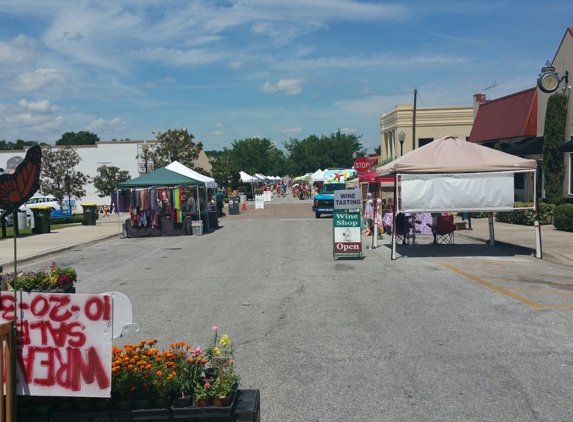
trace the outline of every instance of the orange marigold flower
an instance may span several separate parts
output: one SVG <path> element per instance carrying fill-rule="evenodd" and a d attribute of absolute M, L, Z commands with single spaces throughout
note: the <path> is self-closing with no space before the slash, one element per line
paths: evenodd
<path fill-rule="evenodd" d="M 205 359 L 201 359 L 201 361 L 199 361 L 203 364 L 206 364 L 207 362 L 207 360 Z"/>
<path fill-rule="evenodd" d="M 149 377 L 150 376 L 150 372 L 149 374 L 148 372 L 144 374 L 144 377 Z"/>
<path fill-rule="evenodd" d="M 174 370 L 171 375 L 174 376 L 178 375 L 177 374 Z"/>
<path fill-rule="evenodd" d="M 164 375 L 163 374 L 162 371 L 157 371 L 157 375 L 160 376 Z"/>
<path fill-rule="evenodd" d="M 144 367 L 147 369 L 151 369 L 152 365 L 150 364 L 148 364 Z"/>
<path fill-rule="evenodd" d="M 194 363 L 195 362 L 193 358 L 189 358 L 191 359 L 188 359 L 189 364 L 190 363 Z"/>
<path fill-rule="evenodd" d="M 135 390 L 135 386 L 130 386 L 129 389 L 130 392 L 133 392 Z"/>
<path fill-rule="evenodd" d="M 170 343 L 170 347 L 173 348 L 175 347 L 175 343 Z"/>
<path fill-rule="evenodd" d="M 184 346 L 185 344 L 185 342 L 181 341 L 176 344 L 179 346 Z"/>
<path fill-rule="evenodd" d="M 186 344 L 185 347 L 186 349 L 190 349 L 192 347 L 188 344 Z"/>
<path fill-rule="evenodd" d="M 151 345 L 150 346 L 154 344 L 153 341 L 154 340 L 149 340 L 148 342 L 147 340 L 147 345 Z"/>
<path fill-rule="evenodd" d="M 129 370 L 133 370 L 134 369 L 133 365 L 128 365 L 127 368 Z"/>

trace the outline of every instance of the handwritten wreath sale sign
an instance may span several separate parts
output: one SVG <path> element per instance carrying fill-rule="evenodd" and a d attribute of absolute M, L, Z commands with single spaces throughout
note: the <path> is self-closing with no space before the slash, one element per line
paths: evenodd
<path fill-rule="evenodd" d="M 21 293 L 17 292 L 17 329 L 18 333 L 17 368 L 17 394 L 22 395 L 97 397 L 110 397 L 111 379 L 112 309 L 112 297 L 107 295 Z M 1 297 L 0 320 L 11 321 L 14 315 L 14 292 L 2 292 Z"/>

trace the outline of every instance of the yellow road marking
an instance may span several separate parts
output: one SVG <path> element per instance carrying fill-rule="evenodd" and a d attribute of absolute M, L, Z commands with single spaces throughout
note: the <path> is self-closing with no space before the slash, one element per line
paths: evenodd
<path fill-rule="evenodd" d="M 455 272 L 480 284 L 493 290 L 508 296 L 535 309 L 543 309 L 544 306 L 523 297 L 505 289 L 501 287 L 488 282 L 478 277 L 465 272 L 457 268 L 445 263 L 438 263 L 441 265 Z"/>
<path fill-rule="evenodd" d="M 499 266 L 508 267 L 525 268 L 538 269 L 539 267 L 534 266 L 514 265 L 501 263 L 481 262 L 459 262 L 460 264 L 464 264 L 462 265 L 457 265 L 459 266 L 463 267 L 472 266 Z M 456 266 L 458 262 L 456 262 Z"/>
<path fill-rule="evenodd" d="M 486 269 L 482 270 L 484 271 L 496 273 L 508 274 L 521 276 L 538 277 L 548 277 L 557 278 L 568 279 L 573 281 L 573 277 L 569 276 L 564 276 L 548 274 L 525 273 L 520 273 L 509 271 Z"/>
<path fill-rule="evenodd" d="M 510 278 L 506 277 L 486 276 L 482 276 L 482 277 L 491 279 L 500 280 L 512 281 L 516 282 L 525 283 L 547 284 L 553 285 L 566 286 L 573 287 L 573 284 L 568 283 L 564 283 L 549 281 L 539 280 L 535 281 Z"/>
<path fill-rule="evenodd" d="M 515 290 L 528 292 L 545 294 L 558 295 L 569 296 L 573 296 L 573 293 L 562 292 L 550 291 L 542 289 L 532 289 L 515 287 L 507 286 L 500 286 L 501 288 L 511 290 Z"/>

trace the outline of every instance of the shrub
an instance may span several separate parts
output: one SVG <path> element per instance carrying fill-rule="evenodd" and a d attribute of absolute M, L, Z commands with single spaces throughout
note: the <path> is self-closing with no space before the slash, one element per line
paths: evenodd
<path fill-rule="evenodd" d="M 486 218 L 490 215 L 489 214 L 488 212 L 473 212 L 475 213 L 470 213 L 470 217 L 476 219 L 482 218 Z"/>
<path fill-rule="evenodd" d="M 533 226 L 535 219 L 535 211 L 531 209 L 523 209 L 521 210 L 515 210 L 511 212 L 500 212 L 496 213 L 496 221 L 506 223 Z M 549 218 L 553 213 L 554 205 L 546 203 L 538 203 L 539 211 L 539 220 L 540 224 L 548 224 Z M 515 207 L 519 208 L 523 207 L 532 206 L 532 203 L 515 202 Z"/>
<path fill-rule="evenodd" d="M 573 205 L 564 204 L 556 207 L 553 212 L 554 218 L 553 226 L 558 230 L 569 231 L 573 231 Z"/>

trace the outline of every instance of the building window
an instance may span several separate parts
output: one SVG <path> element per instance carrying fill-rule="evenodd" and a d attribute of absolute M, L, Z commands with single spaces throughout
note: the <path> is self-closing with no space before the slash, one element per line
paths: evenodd
<path fill-rule="evenodd" d="M 418 144 L 419 142 L 419 147 L 421 147 L 430 143 L 435 140 L 433 139 L 435 138 L 419 138 Z"/>
<path fill-rule="evenodd" d="M 515 173 L 514 176 L 514 189 L 521 189 L 521 190 L 525 189 L 525 173 Z"/>

